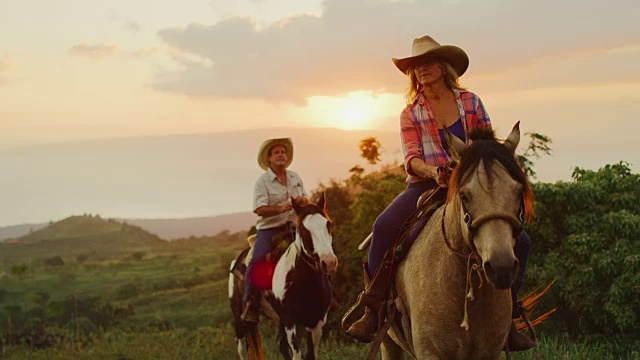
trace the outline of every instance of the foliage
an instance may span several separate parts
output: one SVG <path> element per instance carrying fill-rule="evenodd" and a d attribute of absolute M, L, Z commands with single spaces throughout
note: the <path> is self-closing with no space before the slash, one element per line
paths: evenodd
<path fill-rule="evenodd" d="M 64 261 L 61 256 L 52 256 L 54 257 L 46 258 L 43 263 L 46 267 L 54 268 L 64 266 Z"/>
<path fill-rule="evenodd" d="M 135 284 L 127 283 L 129 284 L 124 284 L 118 288 L 117 293 L 117 299 L 121 300 L 128 299 L 134 297 L 135 297 L 139 294 L 139 290 L 137 286 Z"/>
<path fill-rule="evenodd" d="M 576 168 L 573 173 L 573 181 L 535 185 L 536 203 L 536 219 L 529 230 L 534 246 L 529 277 L 538 283 L 558 279 L 555 291 L 545 299 L 549 305 L 558 306 L 557 317 L 563 322 L 562 327 L 573 334 L 590 334 L 623 335 L 638 331 L 640 304 L 637 300 L 640 296 L 640 213 L 640 175 L 632 174 L 628 164 L 623 162 L 594 171 Z"/>
<path fill-rule="evenodd" d="M 17 264 L 12 266 L 10 271 L 12 275 L 19 277 L 21 279 L 25 277 L 28 272 L 29 268 L 26 264 L 22 263 L 23 264 Z"/>
<path fill-rule="evenodd" d="M 551 155 L 552 151 L 550 147 L 552 140 L 547 136 L 538 133 L 533 132 L 524 134 L 529 135 L 530 139 L 528 146 L 524 152 L 524 153 L 516 155 L 518 162 L 526 174 L 529 178 L 536 179 L 537 174 L 533 167 L 534 167 L 534 159 L 538 159 L 544 155 Z"/>
<path fill-rule="evenodd" d="M 132 258 L 135 260 L 142 260 L 142 259 L 146 254 L 146 252 L 142 251 L 137 251 L 132 254 Z"/>
<path fill-rule="evenodd" d="M 361 155 L 364 159 L 366 159 L 369 164 L 374 165 L 380 161 L 380 149 L 381 145 L 379 141 L 374 137 L 369 137 L 360 141 L 360 145 Z"/>

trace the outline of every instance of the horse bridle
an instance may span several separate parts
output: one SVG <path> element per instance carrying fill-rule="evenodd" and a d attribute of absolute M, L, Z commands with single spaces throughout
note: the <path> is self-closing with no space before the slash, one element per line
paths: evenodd
<path fill-rule="evenodd" d="M 480 227 L 490 221 L 495 220 L 503 220 L 509 223 L 512 227 L 515 233 L 519 234 L 523 231 L 524 215 L 524 201 L 521 193 L 520 200 L 520 206 L 518 218 L 512 215 L 499 213 L 484 215 L 474 220 L 464 204 L 464 201 L 460 200 L 462 209 L 464 216 L 464 221 L 470 234 L 470 244 L 466 244 L 471 247 L 471 252 L 466 255 L 455 250 L 448 240 L 446 233 L 445 224 L 446 211 L 448 204 L 448 200 L 444 205 L 443 213 L 441 221 L 441 227 L 445 244 L 455 254 L 467 259 L 466 283 L 464 301 L 464 313 L 463 320 L 460 326 L 466 330 L 469 331 L 468 312 L 468 302 L 474 300 L 472 278 L 472 272 L 477 272 L 482 287 L 482 279 L 481 272 L 484 272 L 481 262 L 482 260 L 473 241 L 475 234 Z"/>
<path fill-rule="evenodd" d="M 521 193 L 520 200 L 520 206 L 518 218 L 510 214 L 503 214 L 499 213 L 484 215 L 474 220 L 465 205 L 464 201 L 460 200 L 461 205 L 464 216 L 464 221 L 471 235 L 470 240 L 470 244 L 466 244 L 471 248 L 471 253 L 465 255 L 462 253 L 455 250 L 449 241 L 446 233 L 445 224 L 446 211 L 448 203 L 448 200 L 444 205 L 443 214 L 441 220 L 441 227 L 445 243 L 452 252 L 462 257 L 467 258 L 473 257 L 478 259 L 479 256 L 473 239 L 478 229 L 487 222 L 495 220 L 503 220 L 510 224 L 515 234 L 521 234 L 523 230 L 524 218 L 524 201 Z"/>
<path fill-rule="evenodd" d="M 299 245 L 297 238 L 294 238 L 294 245 L 298 252 L 299 257 L 308 265 L 314 270 L 324 273 L 321 264 L 319 257 L 314 256 L 308 254 L 304 247 L 302 243 L 302 236 L 298 227 L 296 227 L 296 232 L 300 237 Z"/>

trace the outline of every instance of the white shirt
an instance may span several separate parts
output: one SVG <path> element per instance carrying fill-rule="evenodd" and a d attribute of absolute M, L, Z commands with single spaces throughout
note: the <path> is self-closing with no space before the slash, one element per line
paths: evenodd
<path fill-rule="evenodd" d="M 300 196 L 307 198 L 307 195 L 304 189 L 302 181 L 298 174 L 290 170 L 286 170 L 287 182 L 286 186 L 280 181 L 272 170 L 269 167 L 266 172 L 257 179 L 254 188 L 253 212 L 261 206 L 281 206 L 291 201 L 291 197 L 296 198 Z M 286 212 L 270 217 L 258 217 L 256 227 L 258 230 L 278 227 L 283 225 L 288 221 L 295 221 L 295 214 L 293 209 Z"/>

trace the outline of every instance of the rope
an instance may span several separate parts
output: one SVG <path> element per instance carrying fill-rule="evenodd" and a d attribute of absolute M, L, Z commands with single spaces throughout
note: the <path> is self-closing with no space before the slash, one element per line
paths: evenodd
<path fill-rule="evenodd" d="M 472 277 L 474 271 L 477 273 L 480 280 L 480 284 L 478 288 L 481 288 L 483 284 L 482 276 L 481 273 L 482 269 L 480 265 L 476 263 L 472 263 L 473 256 L 474 252 L 468 255 L 467 266 L 467 276 L 465 290 L 464 313 L 463 322 L 459 325 L 467 331 L 469 330 L 468 317 L 468 303 L 474 300 Z"/>

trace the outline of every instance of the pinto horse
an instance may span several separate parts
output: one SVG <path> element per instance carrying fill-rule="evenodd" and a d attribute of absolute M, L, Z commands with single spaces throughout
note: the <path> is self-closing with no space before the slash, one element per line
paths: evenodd
<path fill-rule="evenodd" d="M 261 306 L 261 313 L 272 320 L 279 322 L 280 329 L 279 340 L 280 351 L 285 359 L 302 359 L 298 327 L 308 329 L 307 346 L 308 350 L 305 359 L 316 359 L 324 325 L 327 319 L 332 293 L 329 276 L 337 270 L 338 260 L 332 249 L 332 224 L 326 214 L 324 193 L 318 203 L 299 206 L 292 200 L 293 207 L 297 217 L 295 240 L 289 246 L 277 263 L 274 272 L 271 291 L 264 291 Z M 257 327 L 249 325 L 240 319 L 245 280 L 231 274 L 229 282 L 229 293 L 232 311 L 235 318 L 235 327 L 238 346 L 238 353 L 241 359 L 259 359 L 263 358 Z M 248 264 L 248 259 L 243 260 Z"/>
<path fill-rule="evenodd" d="M 382 360 L 402 359 L 404 350 L 417 359 L 498 359 L 506 343 L 512 320 L 510 287 L 518 272 L 518 261 L 514 253 L 515 242 L 522 230 L 524 220 L 531 216 L 533 195 L 526 177 L 515 159 L 515 151 L 520 139 L 519 123 L 517 123 L 504 143 L 496 141 L 493 131 L 488 129 L 476 130 L 470 136 L 473 144 L 469 145 L 450 135 L 451 147 L 461 158 L 450 179 L 447 202 L 432 215 L 398 268 L 395 277 L 396 296 L 394 300 L 399 314 L 382 342 Z"/>

